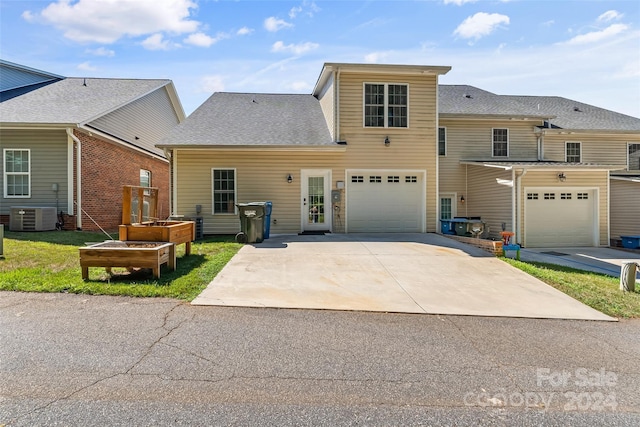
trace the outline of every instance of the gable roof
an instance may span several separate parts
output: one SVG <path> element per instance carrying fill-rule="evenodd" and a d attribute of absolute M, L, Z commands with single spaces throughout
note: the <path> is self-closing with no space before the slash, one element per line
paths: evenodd
<path fill-rule="evenodd" d="M 640 131 L 640 119 L 558 96 L 525 96 L 499 95 L 468 85 L 439 85 L 439 113 L 442 117 L 446 117 L 503 118 L 527 118 L 544 120 L 546 129 L 566 129 L 588 131 L 599 131 L 636 132 Z"/>
<path fill-rule="evenodd" d="M 467 116 L 465 115 L 492 117 L 496 116 L 520 118 L 533 118 L 546 119 L 553 116 L 549 113 L 535 108 L 518 100 L 496 94 L 468 85 L 439 85 L 439 114 L 445 116 Z"/>
<path fill-rule="evenodd" d="M 299 94 L 264 94 L 217 92 L 210 97 L 181 124 L 173 128 L 167 137 L 163 138 L 157 147 L 187 146 L 200 147 L 213 146 L 262 146 L 311 147 L 336 146 L 332 139 L 318 100 L 311 95 Z"/>
<path fill-rule="evenodd" d="M 35 69 L 0 59 L 0 102 L 4 101 L 63 79 L 65 77 L 51 73 Z"/>
<path fill-rule="evenodd" d="M 640 119 L 630 116 L 558 96 L 503 96 L 507 102 L 516 101 L 534 108 L 538 108 L 555 116 L 550 122 L 552 126 L 564 129 L 581 130 L 626 131 L 640 131 Z"/>
<path fill-rule="evenodd" d="M 0 125 L 55 125 L 70 126 L 81 125 L 133 101 L 157 89 L 170 84 L 171 80 L 113 79 L 91 78 L 68 78 L 0 103 Z"/>

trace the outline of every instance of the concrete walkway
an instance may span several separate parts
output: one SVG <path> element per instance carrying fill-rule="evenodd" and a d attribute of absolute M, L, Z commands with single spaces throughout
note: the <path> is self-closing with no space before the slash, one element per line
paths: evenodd
<path fill-rule="evenodd" d="M 587 271 L 591 271 L 616 277 L 620 277 L 621 267 L 624 263 L 629 263 L 634 262 L 640 265 L 640 253 L 603 247 L 603 248 L 586 247 L 584 248 L 529 248 L 521 250 L 521 260 L 529 262 L 540 262 L 566 266 Z M 637 280 L 640 281 L 640 269 L 637 269 Z M 513 253 L 509 253 L 509 257 L 513 257 Z"/>
<path fill-rule="evenodd" d="M 515 317 L 597 320 L 615 320 L 575 300 L 481 250 L 435 234 L 350 234 L 315 236 L 274 236 L 263 243 L 244 246 L 192 304 L 207 305 L 319 309 Z"/>

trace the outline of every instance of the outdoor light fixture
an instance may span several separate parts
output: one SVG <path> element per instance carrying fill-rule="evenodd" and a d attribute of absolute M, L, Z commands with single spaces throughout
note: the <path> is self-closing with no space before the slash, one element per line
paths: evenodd
<path fill-rule="evenodd" d="M 388 147 L 390 145 L 390 141 L 388 135 L 386 138 L 385 136 L 384 145 Z"/>
<path fill-rule="evenodd" d="M 460 198 L 460 202 L 463 204 L 465 203 L 465 199 L 463 194 Z"/>
<path fill-rule="evenodd" d="M 287 177 L 287 181 L 288 183 L 292 183 L 293 182 L 293 178 L 291 174 L 288 174 Z"/>
<path fill-rule="evenodd" d="M 560 172 L 557 177 L 559 181 L 564 182 L 566 181 L 566 174 L 565 176 L 564 172 Z"/>

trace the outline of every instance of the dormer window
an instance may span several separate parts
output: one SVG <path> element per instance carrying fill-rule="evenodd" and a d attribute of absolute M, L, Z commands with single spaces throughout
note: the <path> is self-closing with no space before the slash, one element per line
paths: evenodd
<path fill-rule="evenodd" d="M 396 84 L 364 83 L 364 127 L 408 127 L 408 85 L 404 84 Z"/>

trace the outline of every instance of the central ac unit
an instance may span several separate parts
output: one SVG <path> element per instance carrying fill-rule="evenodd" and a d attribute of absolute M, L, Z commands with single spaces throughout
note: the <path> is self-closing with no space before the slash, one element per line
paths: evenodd
<path fill-rule="evenodd" d="M 43 231 L 56 230 L 57 215 L 56 208 L 50 207 L 10 207 L 10 220 L 9 229 L 12 231 Z"/>

